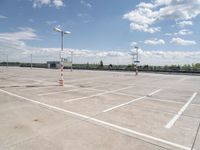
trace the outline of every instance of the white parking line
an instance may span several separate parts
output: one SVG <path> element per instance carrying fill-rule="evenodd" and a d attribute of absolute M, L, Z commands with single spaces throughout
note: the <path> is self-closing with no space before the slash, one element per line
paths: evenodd
<path fill-rule="evenodd" d="M 125 103 L 112 107 L 103 111 L 103 112 L 107 112 L 112 110 L 123 106 L 126 105 L 130 104 L 130 103 L 138 101 L 142 99 L 146 98 L 146 96 L 142 96 L 144 97 L 137 98 Z"/>
<path fill-rule="evenodd" d="M 43 96 L 56 94 L 69 92 L 72 91 L 78 91 L 84 89 L 96 91 L 101 91 L 102 92 L 106 90 L 104 90 L 94 89 L 96 88 L 104 86 L 107 86 L 105 85 L 97 86 L 93 88 L 81 87 L 81 88 L 76 86 L 70 85 L 66 86 L 63 87 L 73 87 L 77 89 L 68 90 L 53 92 L 47 92 L 49 93 L 45 92 L 47 93 L 38 94 L 38 96 Z"/>
<path fill-rule="evenodd" d="M 161 91 L 163 89 L 159 89 L 155 91 L 147 95 L 147 96 L 151 96 Z"/>
<path fill-rule="evenodd" d="M 33 99 L 26 98 L 16 94 L 0 89 L 0 91 L 9 95 L 25 100 L 39 105 L 47 108 L 50 109 L 65 113 L 70 114 L 73 116 L 75 116 L 81 119 L 84 119 L 89 122 L 100 126 L 106 128 L 119 132 L 122 134 L 128 135 L 134 137 L 138 136 L 137 138 L 142 140 L 147 141 L 154 144 L 158 142 L 162 143 L 163 144 L 169 145 L 173 147 L 180 148 L 186 150 L 191 150 L 191 148 L 186 146 L 175 143 L 162 139 L 155 137 L 133 130 L 116 125 L 111 123 L 107 122 L 94 118 L 84 115 L 70 111 L 69 111 L 65 109 L 54 106 L 48 104 L 33 100 Z"/>
<path fill-rule="evenodd" d="M 77 98 L 73 99 L 66 100 L 63 102 L 68 102 L 80 100 L 84 99 L 98 96 L 110 93 L 112 93 L 123 90 L 128 89 L 133 87 L 134 86 L 130 86 L 128 87 L 119 89 L 111 91 L 107 91 L 105 92 L 92 95 L 84 97 Z"/>
<path fill-rule="evenodd" d="M 179 118 L 185 110 L 196 96 L 197 94 L 197 92 L 195 92 L 190 98 L 188 101 L 179 111 L 165 126 L 165 128 L 171 128 L 174 124 Z"/>
<path fill-rule="evenodd" d="M 168 99 L 170 100 L 167 99 L 161 99 L 152 97 L 148 97 L 148 99 L 152 99 L 150 100 L 155 101 L 165 102 L 172 103 L 182 104 L 185 102 L 180 102 L 173 100 Z M 133 95 L 120 92 L 116 92 L 118 93 L 113 93 L 117 95 L 122 95 L 132 97 L 136 98 L 134 97 L 140 97 L 143 95 L 134 95 L 136 94 Z M 192 104 L 190 105 L 194 105 L 196 104 Z"/>
<path fill-rule="evenodd" d="M 175 101 L 175 100 L 162 99 L 149 97 L 147 98 L 150 99 L 153 101 L 157 101 L 170 103 L 183 104 L 184 102 Z"/>
<path fill-rule="evenodd" d="M 138 101 L 147 97 L 148 96 L 144 96 L 137 98 L 125 103 L 123 103 L 119 105 L 112 107 L 102 111 L 103 113 L 104 111 L 104 113 L 118 108 L 129 104 L 133 102 Z M 149 93 L 152 95 L 159 92 L 160 91 L 162 90 L 160 89 L 155 91 L 151 93 Z M 148 94 L 148 95 L 149 95 L 149 94 Z"/>
<path fill-rule="evenodd" d="M 60 91 L 54 92 L 50 92 L 46 93 L 38 94 L 38 96 L 44 96 L 56 94 L 62 93 L 66 93 L 72 91 L 76 91 L 80 89 L 72 89 L 70 90 Z"/>

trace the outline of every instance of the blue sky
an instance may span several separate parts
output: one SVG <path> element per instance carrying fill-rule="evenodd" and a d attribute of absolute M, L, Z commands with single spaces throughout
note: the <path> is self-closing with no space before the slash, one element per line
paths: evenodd
<path fill-rule="evenodd" d="M 0 61 L 5 60 L 7 54 L 10 61 L 29 61 L 31 52 L 35 62 L 44 62 L 48 60 L 58 60 L 60 47 L 60 35 L 52 30 L 56 26 L 60 26 L 64 29 L 73 33 L 64 37 L 64 44 L 66 56 L 69 56 L 69 51 L 73 51 L 75 63 L 96 63 L 102 60 L 106 63 L 123 64 L 128 64 L 132 63 L 130 52 L 134 50 L 134 46 L 139 46 L 140 58 L 142 64 L 157 64 L 155 65 L 195 63 L 200 61 L 199 38 L 200 32 L 198 28 L 200 25 L 200 0 L 110 0 L 101 0 L 97 1 L 91 0 L 0 0 Z"/>

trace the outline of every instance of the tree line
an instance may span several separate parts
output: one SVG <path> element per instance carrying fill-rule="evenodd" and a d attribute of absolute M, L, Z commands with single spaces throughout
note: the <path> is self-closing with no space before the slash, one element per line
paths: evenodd
<path fill-rule="evenodd" d="M 139 71 L 156 72 L 177 72 L 200 73 L 200 63 L 196 63 L 194 64 L 176 65 L 166 65 L 162 66 L 144 65 L 138 65 L 138 69 Z M 127 65 L 117 65 L 113 64 L 105 65 L 104 64 L 102 60 L 98 63 L 94 64 L 95 63 L 77 64 L 73 64 L 73 68 L 75 69 L 79 69 L 98 70 L 108 70 L 125 71 L 135 71 L 135 65 L 131 64 Z M 12 62 L 2 62 L 1 61 L 0 66 L 13 66 L 26 67 L 30 67 L 31 65 L 30 63 Z M 45 63 L 33 63 L 32 65 L 33 67 L 42 68 L 47 68 L 47 64 Z M 69 67 L 65 67 L 66 69 Z"/>

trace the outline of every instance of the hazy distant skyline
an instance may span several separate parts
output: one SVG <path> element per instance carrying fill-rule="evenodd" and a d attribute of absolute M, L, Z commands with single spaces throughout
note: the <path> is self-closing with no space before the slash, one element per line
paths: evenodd
<path fill-rule="evenodd" d="M 60 48 L 60 35 L 53 31 L 53 27 L 60 25 L 66 30 L 70 31 L 73 34 L 65 36 L 64 41 L 66 56 L 69 56 L 69 50 L 74 52 L 75 57 L 74 59 L 75 63 L 97 63 L 102 60 L 107 64 L 111 63 L 116 64 L 128 64 L 133 63 L 129 54 L 135 45 L 139 45 L 140 59 L 142 64 L 154 64 L 158 65 L 173 64 L 183 64 L 200 62 L 200 47 L 199 49 L 200 33 L 198 28 L 200 25 L 200 0 L 111 0 L 102 0 L 98 1 L 86 0 L 0 0 L 0 61 L 4 61 L 8 55 L 10 61 L 29 61 L 32 52 L 34 62 L 44 62 L 50 60 L 58 60 Z"/>

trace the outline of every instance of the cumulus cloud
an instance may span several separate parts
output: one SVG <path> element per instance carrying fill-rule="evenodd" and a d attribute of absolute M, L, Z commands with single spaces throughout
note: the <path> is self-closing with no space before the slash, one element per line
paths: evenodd
<path fill-rule="evenodd" d="M 197 43 L 195 41 L 185 40 L 178 37 L 176 38 L 172 38 L 172 40 L 170 42 L 177 45 L 187 46 L 190 45 L 194 45 Z"/>
<path fill-rule="evenodd" d="M 180 26 L 184 27 L 184 26 L 188 25 L 192 25 L 192 22 L 187 20 L 190 20 L 196 17 L 200 14 L 200 1 L 198 0 L 154 0 L 150 3 L 148 3 L 142 2 L 137 5 L 135 9 L 123 15 L 123 18 L 128 20 L 131 22 L 130 25 L 130 29 L 133 30 L 141 31 L 145 32 L 154 33 L 160 31 L 159 27 L 154 27 L 157 22 L 165 21 L 166 20 L 170 20 L 178 22 L 179 21 Z"/>
<path fill-rule="evenodd" d="M 151 40 L 145 40 L 144 42 L 145 44 L 154 45 L 161 45 L 165 44 L 165 41 L 162 39 L 153 39 Z"/>
<path fill-rule="evenodd" d="M 6 19 L 9 18 L 3 15 L 0 15 L 0 19 Z"/>
<path fill-rule="evenodd" d="M 170 36 L 174 34 L 171 33 L 165 33 L 166 36 Z"/>
<path fill-rule="evenodd" d="M 44 47 L 34 47 L 23 44 L 18 43 L 18 44 L 12 42 L 11 41 L 9 45 L 4 41 L 0 40 L 0 53 L 1 53 L 0 57 L 1 61 L 6 59 L 6 55 L 2 55 L 2 50 L 6 50 L 5 51 L 9 56 L 9 60 L 11 61 L 30 62 L 30 54 L 32 54 L 33 58 L 33 62 L 43 62 L 43 63 L 50 60 L 60 60 L 59 56 L 60 52 L 60 48 Z M 128 51 L 120 50 L 113 50 L 109 51 L 105 50 L 94 50 L 82 49 L 64 48 L 64 56 L 68 57 L 69 58 L 71 54 L 72 51 L 73 53 L 74 59 L 74 63 L 99 63 L 100 60 L 103 60 L 104 64 L 131 64 L 132 62 L 132 57 Z M 140 49 L 139 50 L 139 59 L 141 62 L 141 64 L 158 65 L 181 64 L 190 63 L 194 63 L 199 62 L 200 56 L 200 51 L 147 51 Z M 20 38 L 15 38 L 14 42 L 15 41 L 19 41 L 18 42 L 32 39 L 36 38 L 33 36 L 28 37 L 30 38 L 25 38 L 20 36 Z"/>
<path fill-rule="evenodd" d="M 56 8 L 60 8 L 60 7 L 64 6 L 64 4 L 62 0 L 53 0 L 52 2 Z"/>
<path fill-rule="evenodd" d="M 140 48 L 139 55 L 140 59 L 143 65 L 144 64 L 161 65 L 182 64 L 180 65 L 185 64 L 198 63 L 200 58 L 200 51 L 154 51 L 156 50 L 149 51 L 141 50 Z"/>
<path fill-rule="evenodd" d="M 37 47 L 29 46 L 25 41 L 35 40 L 39 39 L 39 38 L 34 29 L 26 27 L 27 28 L 19 28 L 19 31 L 13 32 L 0 33 L 0 54 L 1 52 L 0 59 L 1 61 L 6 60 L 6 54 L 10 55 L 9 56 L 9 60 L 11 61 L 30 62 L 30 53 L 33 57 L 33 62 L 45 62 L 51 60 L 60 60 L 59 55 L 60 51 L 60 47 L 56 48 L 48 47 Z M 103 60 L 104 64 L 132 64 L 132 57 L 128 51 L 124 50 L 96 50 L 82 49 L 64 48 L 65 55 L 69 58 L 72 51 L 74 55 L 74 63 L 99 63 L 100 60 Z M 142 64 L 164 65 L 169 64 L 177 64 L 194 63 L 199 62 L 200 58 L 200 51 L 146 51 L 139 48 L 139 58 Z M 191 44 L 195 44 L 195 41 L 189 41 L 178 38 L 173 38 L 171 43 L 186 45 Z M 151 41 L 163 43 L 162 39 L 154 39 Z M 133 44 L 137 44 L 134 41 Z"/>
<path fill-rule="evenodd" d="M 34 29 L 27 27 L 22 27 L 24 28 L 19 28 L 20 31 L 14 32 L 12 32 L 0 33 L 0 41 L 19 41 L 34 40 L 38 38 L 38 36 L 36 34 Z"/>
<path fill-rule="evenodd" d="M 151 33 L 159 32 L 160 31 L 160 27 L 149 27 L 148 25 L 144 24 L 143 25 L 139 24 L 131 23 L 130 25 L 130 29 L 133 30 L 141 31 Z"/>
<path fill-rule="evenodd" d="M 25 41 L 30 40 L 34 40 L 38 39 L 38 38 L 37 34 L 36 34 L 34 29 L 27 27 L 23 28 L 19 28 L 19 31 L 13 32 L 0 33 L 0 42 L 1 44 L 12 45 L 16 45 L 23 46 L 25 45 Z"/>
<path fill-rule="evenodd" d="M 138 44 L 138 43 L 134 41 L 129 45 L 132 46 L 137 46 Z"/>
<path fill-rule="evenodd" d="M 189 35 L 193 33 L 192 31 L 185 29 L 183 29 L 178 32 L 173 35 Z"/>
<path fill-rule="evenodd" d="M 186 26 L 192 26 L 193 24 L 193 22 L 191 21 L 183 21 L 175 23 L 180 26 L 182 28 Z"/>
<path fill-rule="evenodd" d="M 57 8 L 63 7 L 64 5 L 64 4 L 63 0 L 33 0 L 33 7 L 36 8 L 41 8 L 43 6 L 53 6 Z"/>
<path fill-rule="evenodd" d="M 83 0 L 81 0 L 80 3 L 81 4 L 84 6 L 88 7 L 89 8 L 93 7 L 92 6 L 92 4 L 87 2 Z"/>

